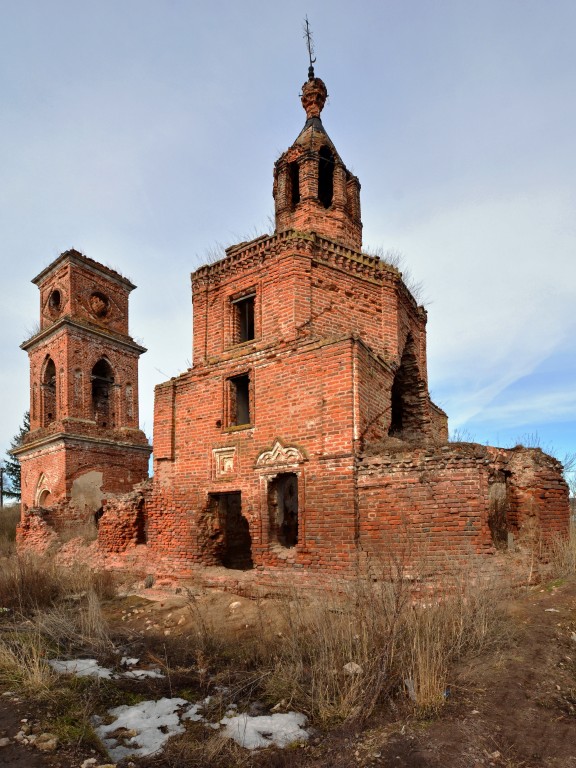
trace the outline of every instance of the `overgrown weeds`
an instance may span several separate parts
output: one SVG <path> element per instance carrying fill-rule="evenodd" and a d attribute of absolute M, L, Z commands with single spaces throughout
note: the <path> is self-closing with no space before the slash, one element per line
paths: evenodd
<path fill-rule="evenodd" d="M 16 530 L 18 524 L 20 520 L 20 504 L 15 504 L 0 508 L 0 556 L 7 557 L 13 554 L 15 550 Z"/>
<path fill-rule="evenodd" d="M 576 573 L 576 526 L 572 523 L 568 537 L 557 537 L 553 539 L 547 548 L 547 552 L 550 571 L 550 576 L 553 578 L 558 577 L 563 578 Z"/>
<path fill-rule="evenodd" d="M 83 594 L 91 590 L 100 598 L 110 598 L 116 593 L 112 574 L 103 571 L 93 572 L 86 566 L 77 566 L 65 567 L 57 565 L 52 558 L 29 555 L 17 555 L 8 559 L 0 572 L 0 607 L 12 609 L 25 615 L 36 610 L 54 605 L 58 601 L 73 595 Z"/>
<path fill-rule="evenodd" d="M 263 693 L 270 704 L 280 703 L 306 713 L 325 727 L 338 722 L 366 720 L 380 702 L 400 692 L 405 692 L 420 712 L 437 709 L 445 699 L 450 669 L 455 661 L 465 656 L 478 653 L 498 639 L 501 620 L 493 585 L 454 579 L 440 588 L 425 602 L 414 602 L 411 598 L 409 582 L 401 578 L 392 583 L 369 584 L 359 581 L 348 594 L 313 600 L 291 599 L 286 603 L 286 625 L 281 636 L 264 644 L 260 669 Z"/>

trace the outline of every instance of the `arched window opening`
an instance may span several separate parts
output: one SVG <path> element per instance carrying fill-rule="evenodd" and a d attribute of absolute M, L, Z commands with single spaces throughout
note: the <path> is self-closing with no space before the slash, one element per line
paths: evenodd
<path fill-rule="evenodd" d="M 299 165 L 297 161 L 292 161 L 289 165 L 290 193 L 291 208 L 294 209 L 300 201 L 300 182 Z"/>
<path fill-rule="evenodd" d="M 413 337 L 408 336 L 401 359 L 401 363 L 395 375 L 391 390 L 391 420 L 388 435 L 411 440 L 422 435 L 424 423 L 423 406 L 422 400 L 425 395 L 425 388 L 420 378 Z"/>
<path fill-rule="evenodd" d="M 509 500 L 507 482 L 507 477 L 510 473 L 501 470 L 495 472 L 493 476 L 489 479 L 489 490 L 488 499 L 489 503 L 488 522 L 488 526 L 490 530 L 492 542 L 497 549 L 504 550 L 508 548 L 512 535 L 509 528 Z"/>
<path fill-rule="evenodd" d="M 298 479 L 296 473 L 285 473 L 277 475 L 268 485 L 268 506 L 270 526 L 270 540 L 286 548 L 291 548 L 296 546 L 298 542 Z"/>
<path fill-rule="evenodd" d="M 114 378 L 112 369 L 109 363 L 104 359 L 100 359 L 92 369 L 92 405 L 93 417 L 98 426 L 105 427 L 113 426 L 114 415 L 112 409 L 112 389 L 114 382 Z"/>
<path fill-rule="evenodd" d="M 322 146 L 319 152 L 318 192 L 318 199 L 326 209 L 332 204 L 333 198 L 334 166 L 334 158 L 332 152 L 327 146 Z"/>
<path fill-rule="evenodd" d="M 44 368 L 44 373 L 42 379 L 42 422 L 43 426 L 47 426 L 56 419 L 56 368 L 53 360 L 49 357 Z"/>

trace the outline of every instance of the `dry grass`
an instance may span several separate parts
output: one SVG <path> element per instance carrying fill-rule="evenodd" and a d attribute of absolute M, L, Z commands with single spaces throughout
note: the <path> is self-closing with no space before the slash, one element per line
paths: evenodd
<path fill-rule="evenodd" d="M 16 528 L 20 520 L 20 504 L 13 504 L 15 505 L 6 506 L 0 509 L 0 556 L 6 557 L 12 555 L 15 551 Z"/>
<path fill-rule="evenodd" d="M 109 653 L 113 648 L 108 625 L 103 616 L 100 600 L 94 589 L 90 589 L 87 593 L 72 601 L 68 600 L 38 612 L 36 620 L 39 631 L 55 646 L 68 654 L 82 650 L 97 654 Z"/>
<path fill-rule="evenodd" d="M 326 726 L 339 722 L 365 720 L 381 702 L 401 691 L 406 692 L 420 712 L 436 709 L 444 702 L 451 665 L 458 659 L 481 652 L 501 635 L 502 617 L 495 585 L 482 582 L 472 585 L 470 579 L 453 579 L 440 594 L 423 603 L 413 603 L 410 597 L 410 584 L 404 580 L 374 585 L 359 581 L 348 594 L 313 600 L 291 599 L 286 604 L 286 624 L 281 637 L 260 640 L 262 650 L 259 670 L 266 699 L 271 705 L 283 701 L 286 706 L 307 713 L 314 721 Z"/>
<path fill-rule="evenodd" d="M 92 572 L 87 566 L 78 566 L 66 567 L 58 566 L 52 558 L 27 555 L 17 555 L 8 559 L 0 572 L 0 607 L 12 609 L 24 614 L 28 614 L 41 608 L 53 605 L 59 600 L 93 590 L 99 598 L 113 597 L 115 591 L 113 576 L 108 572 Z"/>
<path fill-rule="evenodd" d="M 46 643 L 39 631 L 27 632 L 19 632 L 15 626 L 12 631 L 3 635 L 0 641 L 0 680 L 11 687 L 15 687 L 28 693 L 37 696 L 50 689 L 54 683 L 56 676 L 47 661 L 47 648 Z"/>
<path fill-rule="evenodd" d="M 291 709 L 306 713 L 314 725 L 326 728 L 345 722 L 359 726 L 385 703 L 400 699 L 412 705 L 417 713 L 427 716 L 442 706 L 455 662 L 480 652 L 504 634 L 498 603 L 502 593 L 478 577 L 476 585 L 468 574 L 454 574 L 425 599 L 414 600 L 415 578 L 403 578 L 401 567 L 379 582 L 359 578 L 344 592 L 302 596 L 291 592 L 280 599 L 282 621 L 271 623 L 261 607 L 259 628 L 241 641 L 222 632 L 190 594 L 189 603 L 195 629 L 179 639 L 161 638 L 162 648 L 158 651 L 171 693 L 173 676 L 178 685 L 191 685 L 194 692 L 214 693 L 215 687 L 223 683 L 229 691 L 213 704 L 223 712 L 232 700 L 243 710 L 256 700 L 283 711 Z M 110 631 L 102 615 L 101 600 L 112 593 L 111 577 L 80 568 L 58 568 L 52 560 L 12 557 L 0 577 L 0 595 L 5 602 L 12 595 L 14 609 L 0 636 L 0 682 L 26 690 L 29 696 L 60 703 L 62 728 L 79 739 L 93 739 L 89 724 L 91 714 L 110 705 L 112 695 L 101 682 L 68 682 L 67 705 L 59 692 L 64 683 L 47 664 L 48 657 L 89 652 L 97 657 L 109 657 L 113 648 Z M 201 727 L 190 725 L 191 733 L 174 742 L 165 754 L 177 764 L 224 766 L 243 765 L 244 751 Z M 155 660 L 153 640 L 149 639 L 146 656 Z M 128 695 L 114 688 L 115 695 Z M 196 731 L 205 735 L 199 740 Z"/>
<path fill-rule="evenodd" d="M 549 545 L 546 552 L 550 570 L 550 576 L 553 578 L 564 578 L 576 573 L 576 525 L 571 524 L 568 537 L 556 537 Z"/>

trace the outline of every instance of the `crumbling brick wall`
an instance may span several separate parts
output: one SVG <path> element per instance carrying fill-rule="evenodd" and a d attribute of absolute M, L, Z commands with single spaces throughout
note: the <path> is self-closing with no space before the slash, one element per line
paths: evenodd
<path fill-rule="evenodd" d="M 397 556 L 408 552 L 438 565 L 449 559 L 465 561 L 472 555 L 486 555 L 519 544 L 535 545 L 534 530 L 538 539 L 567 534 L 569 520 L 567 488 L 557 461 L 538 450 L 520 448 L 511 450 L 495 449 L 473 444 L 448 444 L 440 447 L 414 448 L 363 456 L 358 469 L 359 520 L 361 548 L 374 557 Z"/>

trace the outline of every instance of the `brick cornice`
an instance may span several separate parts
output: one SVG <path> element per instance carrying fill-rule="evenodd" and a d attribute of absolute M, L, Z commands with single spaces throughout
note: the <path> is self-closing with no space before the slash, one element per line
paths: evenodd
<path fill-rule="evenodd" d="M 63 253 L 34 278 L 31 282 L 36 285 L 40 285 L 52 273 L 65 264 L 70 263 L 82 267 L 95 274 L 100 275 L 104 275 L 118 284 L 131 291 L 137 287 L 129 280 L 116 271 L 99 263 L 75 250 L 72 249 Z"/>
<path fill-rule="evenodd" d="M 100 447 L 104 446 L 124 451 L 126 450 L 144 452 L 150 454 L 153 446 L 125 441 L 111 440 L 103 438 L 86 436 L 60 432 L 55 434 L 46 436 L 10 451 L 13 456 L 20 457 L 31 452 L 48 446 L 53 443 L 61 442 L 70 444 L 72 443 L 76 444 L 81 443 L 87 444 L 91 447 L 95 445 Z"/>
<path fill-rule="evenodd" d="M 86 333 L 99 339 L 103 339 L 108 343 L 124 347 L 139 354 L 146 352 L 146 348 L 136 343 L 129 337 L 122 336 L 108 330 L 98 328 L 78 320 L 74 320 L 68 316 L 65 316 L 60 318 L 54 323 L 31 337 L 20 345 L 20 348 L 27 351 L 42 342 L 54 335 L 61 329 L 65 327 Z"/>
<path fill-rule="evenodd" d="M 334 267 L 375 281 L 379 283 L 390 281 L 401 281 L 401 273 L 394 267 L 377 257 L 357 251 L 314 232 L 302 232 L 291 229 L 269 236 L 263 236 L 249 242 L 241 243 L 226 249 L 226 257 L 212 264 L 202 266 L 191 275 L 193 283 L 199 285 L 216 284 L 226 277 L 262 263 L 267 260 L 281 255 L 287 251 L 297 251 L 296 255 L 302 255 L 317 261 L 328 263 Z"/>

